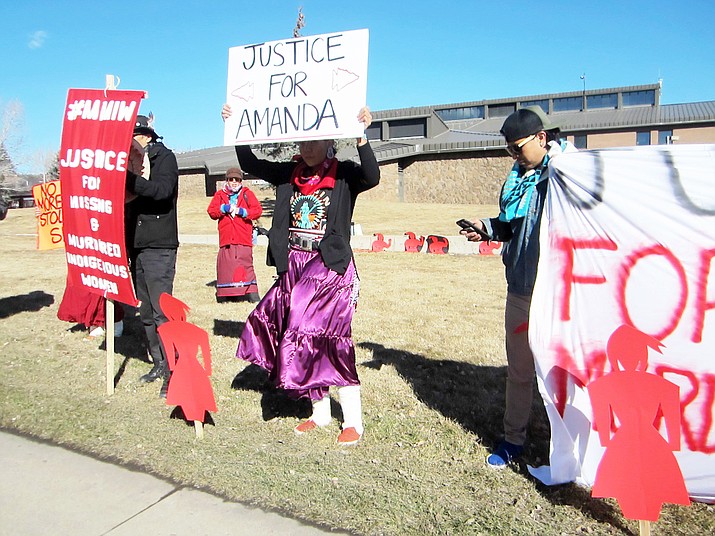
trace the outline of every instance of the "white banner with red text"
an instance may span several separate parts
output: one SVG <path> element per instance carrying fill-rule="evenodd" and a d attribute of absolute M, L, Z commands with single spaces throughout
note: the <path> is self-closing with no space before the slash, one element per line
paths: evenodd
<path fill-rule="evenodd" d="M 557 156 L 550 165 L 549 190 L 540 230 L 541 250 L 528 330 L 536 361 L 538 385 L 551 423 L 550 467 L 531 471 L 547 483 L 577 482 L 592 486 L 604 450 L 592 425 L 593 417 L 587 389 L 589 383 L 611 371 L 605 352 L 609 336 L 620 324 L 628 324 L 662 342 L 662 354 L 650 351 L 647 370 L 679 386 L 681 407 L 681 450 L 674 453 L 682 471 L 688 492 L 696 500 L 715 502 L 715 274 L 712 269 L 715 252 L 715 145 L 673 145 L 585 151 Z M 662 419 L 656 419 L 655 426 L 665 435 Z"/>

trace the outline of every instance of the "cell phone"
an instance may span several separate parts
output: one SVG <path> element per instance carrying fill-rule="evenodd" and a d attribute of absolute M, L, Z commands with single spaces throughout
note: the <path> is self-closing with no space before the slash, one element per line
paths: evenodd
<path fill-rule="evenodd" d="M 481 236 L 483 240 L 487 240 L 488 242 L 492 238 L 485 232 L 478 227 L 473 223 L 468 220 L 464 219 L 460 219 L 455 223 L 463 229 L 469 232 L 475 232 Z"/>

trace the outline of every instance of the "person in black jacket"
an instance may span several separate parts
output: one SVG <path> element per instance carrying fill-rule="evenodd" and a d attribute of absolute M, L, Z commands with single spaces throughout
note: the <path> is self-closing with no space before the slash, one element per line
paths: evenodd
<path fill-rule="evenodd" d="M 258 159 L 248 146 L 235 146 L 241 169 L 276 186 L 276 200 L 272 224 L 269 234 L 268 264 L 276 267 L 278 279 L 249 316 L 239 342 L 236 356 L 268 370 L 272 382 L 295 397 L 310 397 L 313 407 L 312 417 L 294 428 L 298 435 L 331 423 L 329 387 L 336 385 L 343 414 L 343 423 L 337 444 L 352 445 L 359 441 L 363 433 L 360 387 L 355 361 L 355 352 L 351 334 L 351 323 L 358 296 L 359 282 L 350 245 L 350 226 L 357 195 L 379 184 L 380 170 L 368 141 L 364 137 L 356 140 L 360 163 L 336 160 L 333 140 L 299 141 L 299 158 L 291 162 L 274 162 Z M 362 108 L 357 119 L 367 127 L 371 124 L 370 110 Z M 226 104 L 221 113 L 225 120 L 232 112 Z"/>
<path fill-rule="evenodd" d="M 127 234 L 128 250 L 137 298 L 140 302 L 139 311 L 146 335 L 148 350 L 154 365 L 148 373 L 140 377 L 140 381 L 150 383 L 160 378 L 164 381 L 159 395 L 165 397 L 169 374 L 166 357 L 156 328 L 167 321 L 159 306 L 159 298 L 162 293 L 172 294 L 178 245 L 177 203 L 178 191 L 178 168 L 175 156 L 160 140 L 152 125 L 151 117 L 138 115 L 134 130 L 134 138 L 145 150 L 144 168 L 142 175 L 127 171 L 126 187 L 128 198 L 133 198 L 126 206 Z"/>

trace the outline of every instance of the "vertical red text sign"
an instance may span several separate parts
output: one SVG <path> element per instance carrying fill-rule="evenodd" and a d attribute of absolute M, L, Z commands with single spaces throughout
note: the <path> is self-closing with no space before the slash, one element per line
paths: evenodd
<path fill-rule="evenodd" d="M 64 116 L 59 164 L 63 203 L 64 235 L 68 272 L 74 283 L 110 299 L 133 305 L 137 303 L 129 272 L 124 231 L 124 206 L 126 173 L 129 149 L 140 101 L 146 94 L 142 91 L 69 89 Z"/>

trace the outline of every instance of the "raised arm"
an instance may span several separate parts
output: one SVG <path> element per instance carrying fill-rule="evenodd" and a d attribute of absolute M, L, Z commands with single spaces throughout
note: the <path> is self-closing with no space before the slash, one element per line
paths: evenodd
<path fill-rule="evenodd" d="M 178 167 L 175 155 L 169 151 L 159 155 L 152 165 L 151 181 L 143 177 L 129 171 L 127 172 L 126 187 L 128 191 L 137 195 L 151 198 L 158 201 L 168 199 L 174 195 L 178 182 Z"/>
<path fill-rule="evenodd" d="M 372 188 L 378 185 L 380 180 L 380 169 L 373 151 L 366 136 L 357 139 L 357 149 L 360 162 L 359 166 L 351 162 L 346 162 L 345 170 L 346 178 L 358 192 L 364 191 Z M 372 117 L 368 107 L 363 107 L 358 114 L 358 120 L 363 123 L 365 130 L 369 127 L 372 121 Z"/>
<path fill-rule="evenodd" d="M 278 185 L 289 182 L 295 164 L 291 162 L 273 162 L 257 158 L 248 145 L 237 145 L 235 148 L 238 161 L 240 166 L 243 171 L 277 186 Z M 233 114 L 230 105 L 224 104 L 221 111 L 221 116 L 224 121 Z"/>
<path fill-rule="evenodd" d="M 257 158 L 248 145 L 239 145 L 235 147 L 238 162 L 243 171 L 277 186 L 289 182 L 295 163 L 291 162 L 273 162 L 266 160 Z"/>

